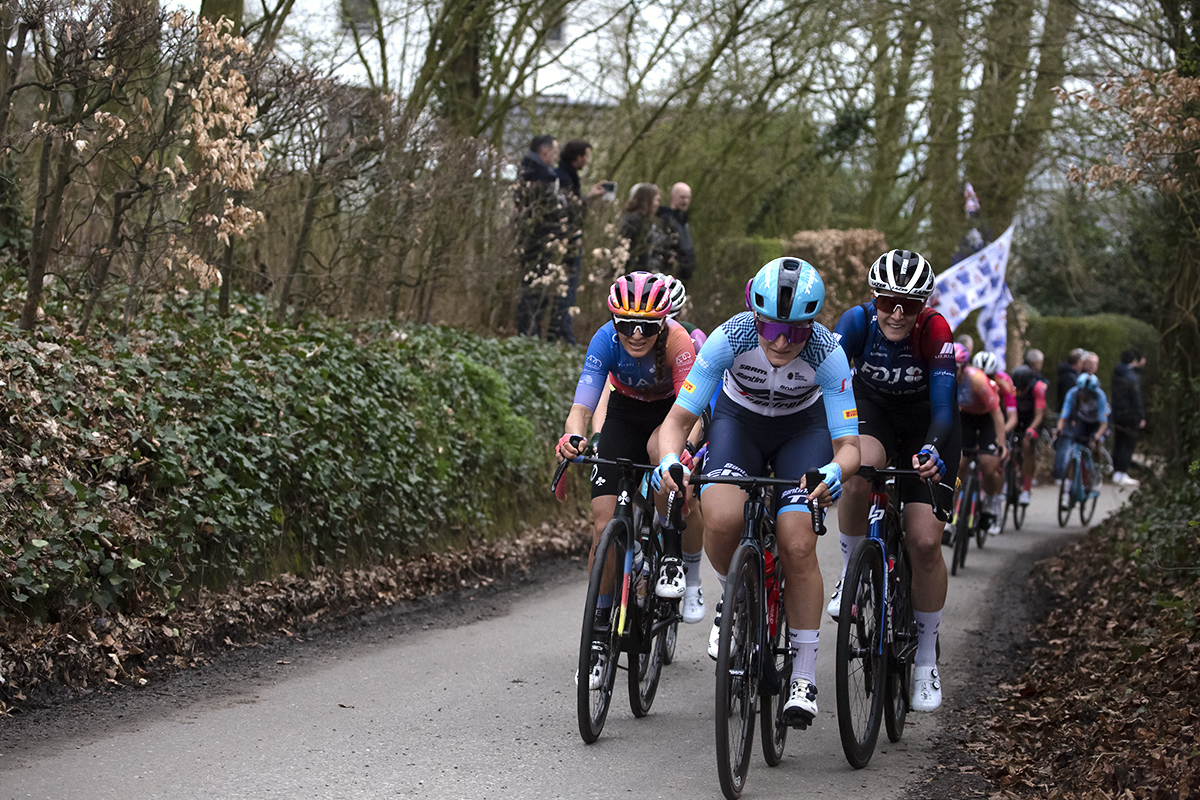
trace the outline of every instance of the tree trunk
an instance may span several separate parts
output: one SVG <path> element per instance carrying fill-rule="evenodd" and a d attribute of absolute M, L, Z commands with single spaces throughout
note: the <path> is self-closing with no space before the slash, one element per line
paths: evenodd
<path fill-rule="evenodd" d="M 962 115 L 960 104 L 962 96 L 964 10 L 962 0 L 933 0 L 930 27 L 933 43 L 928 150 L 926 172 L 929 200 L 930 230 L 926 255 L 938 272 L 947 267 L 965 227 L 961 198 L 959 167 L 959 133 Z"/>
<path fill-rule="evenodd" d="M 280 323 L 285 321 L 288 301 L 297 275 L 302 271 L 320 192 L 324 184 L 315 172 L 310 177 L 310 186 L 306 198 L 302 221 L 288 272 L 281 288 L 277 313 L 277 318 Z"/>

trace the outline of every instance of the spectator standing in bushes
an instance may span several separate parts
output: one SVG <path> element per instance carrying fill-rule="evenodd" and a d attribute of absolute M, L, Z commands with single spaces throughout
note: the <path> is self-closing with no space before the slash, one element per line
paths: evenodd
<path fill-rule="evenodd" d="M 1081 369 L 1081 361 L 1085 351 L 1079 347 L 1069 352 L 1066 360 L 1058 364 L 1058 380 L 1056 390 L 1056 409 L 1060 412 L 1067 393 L 1075 384 Z"/>
<path fill-rule="evenodd" d="M 516 314 L 517 334 L 540 337 L 550 302 L 565 282 L 562 266 L 567 246 L 567 221 L 566 206 L 558 175 L 551 166 L 559 153 L 558 143 L 551 134 L 541 134 L 532 139 L 529 152 L 522 159 L 514 192 L 517 243 L 522 275 L 521 291 Z"/>
<path fill-rule="evenodd" d="M 1049 385 L 1049 381 L 1042 373 L 1042 369 L 1044 365 L 1044 355 L 1042 351 L 1032 347 L 1026 354 L 1024 360 L 1025 365 L 1031 369 L 1037 381 Z"/>
<path fill-rule="evenodd" d="M 1121 353 L 1121 362 L 1113 370 L 1110 388 L 1111 392 L 1112 419 L 1115 430 L 1115 438 L 1113 450 L 1114 472 L 1111 480 L 1119 485 L 1136 486 L 1139 482 L 1128 475 L 1132 462 L 1132 458 L 1141 429 L 1145 427 L 1146 422 L 1142 397 L 1140 372 L 1147 360 L 1137 349 L 1127 349 Z"/>
<path fill-rule="evenodd" d="M 1088 374 L 1097 375 L 1099 368 L 1099 356 L 1095 352 L 1087 351 L 1082 357 L 1080 363 L 1081 371 Z"/>
<path fill-rule="evenodd" d="M 666 238 L 666 245 L 663 269 L 684 284 L 693 276 L 695 268 L 695 253 L 688 220 L 688 211 L 691 200 L 691 189 L 686 183 L 678 182 L 672 187 L 670 207 L 658 207 L 657 214 L 660 227 Z"/>
<path fill-rule="evenodd" d="M 584 139 L 575 139 L 568 142 L 562 149 L 556 172 L 564 201 L 568 236 L 565 268 L 567 285 L 565 294 L 556 294 L 553 311 L 548 324 L 547 338 L 551 340 L 559 339 L 569 344 L 576 344 L 571 313 L 571 308 L 575 306 L 582 258 L 582 241 L 583 229 L 589 204 L 604 194 L 603 183 L 596 183 L 591 186 L 587 195 L 583 195 L 579 171 L 587 166 L 591 157 L 592 145 Z"/>
<path fill-rule="evenodd" d="M 665 236 L 659 225 L 657 214 L 661 196 L 659 188 L 653 183 L 639 183 L 634 186 L 621 218 L 619 236 L 628 243 L 628 254 L 625 270 L 627 274 L 637 271 L 661 272 L 666 240 Z"/>

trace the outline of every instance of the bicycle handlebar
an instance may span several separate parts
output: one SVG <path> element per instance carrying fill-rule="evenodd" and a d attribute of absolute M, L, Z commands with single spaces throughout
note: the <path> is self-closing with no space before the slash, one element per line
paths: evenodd
<path fill-rule="evenodd" d="M 656 469 L 656 465 L 638 464 L 629 459 L 605 459 L 581 453 L 571 460 L 564 458 L 558 465 L 551 483 L 551 492 L 557 494 L 557 490 L 566 470 L 571 463 L 585 463 L 606 466 L 614 466 L 624 470 L 636 470 L 642 472 L 650 472 Z M 681 532 L 687 528 L 682 516 L 683 498 L 681 493 L 672 492 L 668 498 L 670 522 L 675 529 Z M 677 485 L 683 485 L 683 468 L 681 464 L 671 467 L 671 474 Z M 583 436 L 573 435 L 569 440 L 577 449 L 587 441 Z"/>
<path fill-rule="evenodd" d="M 689 480 L 690 485 L 718 484 L 733 485 L 746 490 L 759 490 L 774 486 L 798 488 L 801 480 L 795 479 L 730 475 L 693 475 Z M 808 506 L 813 518 L 813 530 L 818 535 L 824 535 L 827 530 L 823 522 L 824 510 L 810 502 Z M 805 485 L 812 486 L 823 481 L 822 475 L 817 469 L 805 474 Z"/>
<path fill-rule="evenodd" d="M 907 478 L 922 478 L 918 470 L 893 467 L 878 468 L 868 465 L 862 465 L 856 474 L 869 482 L 874 486 L 880 485 L 890 477 Z M 934 515 L 940 522 L 949 522 L 952 516 L 950 510 L 941 507 L 936 490 L 940 483 L 935 483 L 932 478 L 924 478 L 930 493 Z M 931 456 L 927 454 L 918 454 L 918 460 L 921 465 L 926 464 Z"/>

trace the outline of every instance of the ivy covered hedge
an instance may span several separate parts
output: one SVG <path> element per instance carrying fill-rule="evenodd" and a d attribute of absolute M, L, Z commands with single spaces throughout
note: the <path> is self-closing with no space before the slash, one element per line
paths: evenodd
<path fill-rule="evenodd" d="M 581 354 L 526 339 L 486 339 L 440 327 L 352 326 L 326 321 L 305 331 L 277 328 L 245 309 L 219 321 L 183 299 L 153 316 L 147 328 L 127 337 L 85 340 L 44 330 L 36 341 L 4 322 L 0 328 L 0 612 L 47 620 L 88 602 L 128 609 L 147 599 L 174 598 L 182 589 L 400 553 L 413 553 L 464 535 L 486 535 L 500 523 L 540 521 L 548 512 L 552 446 L 567 412 Z"/>

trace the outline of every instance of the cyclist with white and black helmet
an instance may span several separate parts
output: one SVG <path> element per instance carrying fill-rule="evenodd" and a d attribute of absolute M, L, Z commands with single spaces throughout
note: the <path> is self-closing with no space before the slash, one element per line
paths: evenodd
<path fill-rule="evenodd" d="M 995 354 L 987 350 L 982 350 L 973 356 L 972 365 L 982 370 L 992 382 L 1000 398 L 1005 420 L 1005 433 L 1011 433 L 1017 426 L 1018 413 L 1016 393 L 1012 377 L 1000 367 L 999 360 Z"/>
<path fill-rule="evenodd" d="M 857 404 L 862 463 L 881 468 L 889 464 L 917 469 L 924 477 L 938 480 L 941 506 L 950 507 L 960 452 L 955 353 L 950 326 L 940 314 L 924 306 L 934 287 L 934 270 L 919 253 L 894 249 L 880 256 L 872 265 L 867 278 L 875 299 L 845 311 L 834 329 L 856 370 L 853 386 Z M 936 662 L 937 634 L 947 590 L 947 572 L 941 551 L 942 525 L 934 516 L 928 487 L 922 482 L 902 481 L 899 488 L 904 501 L 904 525 L 913 567 L 912 593 L 918 628 L 918 647 L 914 660 L 913 710 L 932 711 L 941 704 L 941 684 Z M 844 572 L 855 546 L 867 532 L 870 488 L 865 480 L 854 475 L 846 480 L 839 513 Z M 840 610 L 842 584 L 840 580 L 826 610 L 836 618 Z M 917 459 L 922 453 L 931 457 L 923 466 Z"/>
<path fill-rule="evenodd" d="M 666 491 L 676 487 L 667 470 L 680 461 L 676 455 L 685 435 L 718 391 L 705 462 L 706 474 L 764 476 L 772 463 L 776 477 L 800 480 L 808 470 L 819 469 L 825 478 L 818 486 L 785 490 L 776 500 L 777 539 L 786 585 L 785 602 L 794 667 L 782 716 L 786 724 L 811 723 L 817 712 L 815 668 L 824 592 L 808 499 L 827 507 L 840 496 L 842 476 L 855 474 L 859 465 L 856 413 L 847 359 L 830 330 L 814 321 L 825 301 L 824 283 L 813 266 L 797 258 L 780 258 L 767 263 L 746 286 L 747 310 L 720 325 L 707 340 L 660 431 L 663 457 L 652 479 Z M 743 528 L 746 492 L 728 484 L 705 484 L 702 496 L 706 524 L 705 548 L 722 586 Z M 719 604 L 709 643 L 709 655 L 716 659 L 721 609 Z"/>

